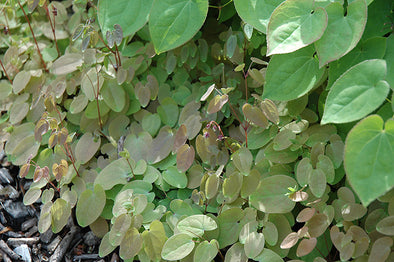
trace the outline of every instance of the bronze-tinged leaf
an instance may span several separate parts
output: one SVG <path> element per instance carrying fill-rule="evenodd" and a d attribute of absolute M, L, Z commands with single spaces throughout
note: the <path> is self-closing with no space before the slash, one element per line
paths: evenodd
<path fill-rule="evenodd" d="M 274 102 L 268 99 L 264 99 L 260 104 L 263 114 L 264 113 L 268 120 L 275 124 L 279 124 L 279 113 L 277 108 Z"/>
<path fill-rule="evenodd" d="M 314 208 L 305 208 L 297 215 L 296 220 L 296 221 L 300 223 L 305 222 L 312 218 L 316 211 L 316 209 Z"/>
<path fill-rule="evenodd" d="M 55 132 L 53 132 L 49 138 L 48 143 L 49 147 L 52 148 L 56 145 L 58 141 L 57 137 L 57 133 Z"/>
<path fill-rule="evenodd" d="M 40 119 L 37 123 L 35 127 L 34 134 L 36 142 L 37 141 L 41 142 L 42 138 L 42 134 L 43 136 L 49 129 L 49 123 L 44 119 Z"/>
<path fill-rule="evenodd" d="M 298 230 L 297 233 L 297 234 L 299 237 L 300 238 L 306 237 L 308 234 L 309 228 L 306 226 L 304 226 Z"/>
<path fill-rule="evenodd" d="M 318 213 L 314 215 L 306 224 L 309 228 L 309 233 L 311 237 L 315 237 L 316 238 L 322 235 L 325 231 L 329 225 L 327 215 L 320 213 Z"/>
<path fill-rule="evenodd" d="M 208 114 L 212 114 L 217 112 L 221 110 L 223 106 L 227 103 L 228 99 L 228 95 L 217 95 L 209 102 L 208 106 L 207 111 Z"/>
<path fill-rule="evenodd" d="M 342 241 L 345 236 L 346 235 L 342 232 L 340 232 L 338 227 L 337 226 L 333 226 L 330 231 L 330 234 L 331 240 L 335 247 L 339 250 L 341 249 L 341 245 Z"/>
<path fill-rule="evenodd" d="M 46 97 L 44 101 L 45 109 L 46 107 L 47 111 L 51 113 L 52 112 L 55 110 L 55 106 L 56 106 L 52 96 L 50 95 Z"/>
<path fill-rule="evenodd" d="M 42 168 L 42 177 L 46 179 L 49 179 L 50 178 L 49 171 L 49 170 L 48 166 L 46 166 Z"/>
<path fill-rule="evenodd" d="M 58 134 L 58 144 L 60 145 L 64 145 L 66 143 L 68 135 L 68 130 L 64 127 L 63 127 Z"/>
<path fill-rule="evenodd" d="M 308 194 L 305 192 L 301 191 L 297 191 L 295 192 L 290 194 L 289 197 L 292 201 L 296 202 L 300 202 L 304 201 L 308 199 Z"/>
<path fill-rule="evenodd" d="M 36 183 L 39 181 L 40 181 L 43 176 L 43 171 L 40 167 L 36 167 L 33 177 L 33 182 Z"/>
<path fill-rule="evenodd" d="M 185 144 L 187 140 L 187 129 L 185 125 L 183 124 L 182 124 L 177 131 L 175 136 L 174 143 L 173 147 L 172 152 L 175 153 L 177 152 L 179 148 Z"/>
<path fill-rule="evenodd" d="M 351 242 L 349 242 L 347 243 L 342 245 L 340 252 L 340 257 L 341 261 L 347 261 L 353 256 L 355 249 L 355 243 Z M 374 261 L 376 261 L 375 259 Z"/>
<path fill-rule="evenodd" d="M 247 103 L 245 103 L 242 108 L 242 110 L 244 114 L 245 117 L 249 120 L 255 125 L 259 126 L 263 128 L 267 128 L 269 124 L 267 119 L 265 115 L 263 113 L 261 109 L 255 106 L 253 106 Z"/>
<path fill-rule="evenodd" d="M 28 7 L 28 9 L 29 13 L 32 13 L 38 5 L 40 1 L 41 0 L 29 0 L 27 1 Z"/>
<path fill-rule="evenodd" d="M 389 237 L 381 237 L 375 241 L 370 252 L 370 256 L 369 257 L 368 262 L 384 262 L 389 256 L 391 252 L 391 248 L 393 245 L 393 239 Z"/>
<path fill-rule="evenodd" d="M 30 163 L 27 163 L 23 165 L 20 169 L 20 170 L 19 174 L 20 178 L 24 178 L 28 173 L 31 165 Z"/>
<path fill-rule="evenodd" d="M 378 232 L 385 235 L 394 236 L 394 216 L 388 216 L 377 223 L 376 228 Z"/>
<path fill-rule="evenodd" d="M 195 151 L 193 146 L 189 146 L 188 144 L 185 144 L 179 148 L 177 152 L 176 163 L 177 161 L 177 169 L 183 172 L 187 171 L 193 163 L 195 155 Z"/>
<path fill-rule="evenodd" d="M 113 34 L 115 43 L 119 46 L 122 42 L 123 36 L 123 31 L 120 25 L 115 23 L 114 28 Z"/>
<path fill-rule="evenodd" d="M 299 237 L 297 233 L 296 232 L 292 232 L 285 237 L 280 245 L 280 248 L 285 249 L 289 249 L 297 244 Z"/>
<path fill-rule="evenodd" d="M 300 257 L 304 256 L 310 253 L 315 247 L 317 243 L 317 239 L 315 238 L 311 238 L 309 239 L 303 239 L 300 243 L 297 248 L 296 254 L 299 258 Z"/>

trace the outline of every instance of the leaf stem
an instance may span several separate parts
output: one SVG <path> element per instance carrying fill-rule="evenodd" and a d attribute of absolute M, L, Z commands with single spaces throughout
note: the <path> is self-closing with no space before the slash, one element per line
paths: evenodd
<path fill-rule="evenodd" d="M 31 32 L 36 46 L 37 48 L 38 53 L 41 61 L 44 67 L 44 69 L 47 73 L 49 71 L 41 53 L 40 49 L 33 30 L 29 19 L 27 15 L 19 1 L 19 0 L 17 1 L 23 13 L 25 18 L 27 21 Z"/>
<path fill-rule="evenodd" d="M 56 15 L 54 15 L 54 20 L 52 24 L 52 22 L 47 5 L 46 1 L 44 6 L 46 13 L 46 14 L 50 23 L 50 24 L 52 31 L 55 43 L 56 48 L 58 55 L 59 58 L 61 55 L 58 45 L 55 32 L 55 19 Z"/>
<path fill-rule="evenodd" d="M 0 58 L 0 63 L 3 70 L 7 78 L 12 85 L 13 83 L 13 82 L 9 76 Z"/>

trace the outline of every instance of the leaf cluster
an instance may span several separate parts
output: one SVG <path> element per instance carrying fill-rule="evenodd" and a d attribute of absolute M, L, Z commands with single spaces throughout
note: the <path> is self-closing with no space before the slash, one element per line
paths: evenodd
<path fill-rule="evenodd" d="M 52 230 L 57 233 L 72 219 L 82 227 L 88 227 L 102 240 L 98 252 L 103 258 L 119 247 L 120 257 L 126 261 L 249 261 L 382 261 L 393 259 L 394 187 L 393 163 L 394 139 L 392 95 L 394 39 L 389 25 L 393 3 L 385 0 L 322 1 L 304 0 L 234 0 L 217 6 L 207 0 L 64 1 L 10 0 L 1 5 L 0 26 L 8 37 L 0 42 L 4 55 L 0 56 L 3 77 L 0 81 L 0 147 L 14 165 L 20 166 L 20 177 L 34 180 L 24 196 L 24 204 L 40 205 L 39 231 Z"/>

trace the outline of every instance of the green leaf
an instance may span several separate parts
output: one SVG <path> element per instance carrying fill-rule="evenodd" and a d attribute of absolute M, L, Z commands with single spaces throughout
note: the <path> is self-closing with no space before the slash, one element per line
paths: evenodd
<path fill-rule="evenodd" d="M 179 111 L 178 107 L 175 101 L 170 97 L 167 97 L 161 101 L 161 105 L 157 108 L 157 112 L 159 115 L 163 123 L 171 127 L 173 127 L 177 122 Z"/>
<path fill-rule="evenodd" d="M 177 168 L 175 167 L 169 167 L 168 169 L 163 172 L 163 178 L 166 182 L 172 186 L 179 188 L 185 188 L 187 185 L 187 177 L 185 173 L 183 172 L 179 172 Z"/>
<path fill-rule="evenodd" d="M 237 46 L 237 39 L 236 35 L 231 35 L 227 40 L 226 44 L 227 56 L 230 58 L 232 58 L 234 54 L 235 50 Z"/>
<path fill-rule="evenodd" d="M 104 101 L 113 111 L 118 112 L 122 111 L 125 106 L 126 102 L 126 97 L 124 89 L 119 85 L 115 79 L 105 79 L 104 83 L 100 92 L 100 93 L 103 97 Z"/>
<path fill-rule="evenodd" d="M 384 80 L 386 76 L 386 63 L 384 60 L 376 59 L 364 61 L 354 66 L 344 73 L 333 85 L 328 94 L 325 106 L 325 110 L 321 122 L 322 124 L 333 123 L 343 123 L 355 121 L 367 115 L 381 105 L 387 96 L 390 89 L 389 84 Z"/>
<path fill-rule="evenodd" d="M 68 220 L 71 214 L 71 207 L 69 203 L 65 200 L 60 198 L 58 198 L 53 204 L 51 208 L 52 230 L 55 233 L 59 233 L 67 223 Z"/>
<path fill-rule="evenodd" d="M 326 177 L 324 173 L 321 169 L 313 169 L 309 177 L 309 185 L 312 193 L 318 198 L 322 197 L 326 188 Z"/>
<path fill-rule="evenodd" d="M 267 248 L 264 248 L 262 252 L 256 257 L 255 256 L 254 260 L 262 262 L 283 262 L 283 259 L 275 252 Z"/>
<path fill-rule="evenodd" d="M 9 161 L 10 161 L 15 165 L 22 165 L 28 162 L 26 161 L 36 156 L 39 148 L 41 144 L 35 140 L 34 135 L 34 131 L 35 127 L 33 123 L 29 122 L 28 123 L 24 123 L 18 126 L 15 126 L 10 136 L 9 137 L 5 147 L 5 151 L 8 156 Z"/>
<path fill-rule="evenodd" d="M 95 180 L 95 184 L 100 184 L 105 190 L 109 190 L 110 189 L 114 186 L 118 184 L 125 184 L 127 183 L 127 179 L 131 173 L 131 170 L 126 160 L 122 158 L 121 158 L 112 162 L 103 169 L 98 175 Z"/>
<path fill-rule="evenodd" d="M 262 33 L 266 34 L 268 23 L 271 15 L 274 10 L 279 4 L 283 2 L 283 0 L 262 0 L 258 1 L 250 0 L 234 0 L 235 7 L 238 14 L 242 19 L 242 20 L 251 25 Z"/>
<path fill-rule="evenodd" d="M 289 193 L 288 188 L 293 187 L 298 184 L 294 179 L 288 176 L 282 175 L 276 175 L 274 176 L 268 177 L 261 180 L 259 185 L 255 192 L 250 195 L 250 202 L 252 206 L 263 212 L 270 213 L 285 213 L 290 212 L 294 208 L 295 204 L 286 194 Z"/>
<path fill-rule="evenodd" d="M 149 22 L 149 29 L 156 53 L 161 53 L 177 47 L 183 44 L 193 37 L 204 23 L 208 10 L 208 0 L 161 0 L 159 1 L 154 1 L 151 12 Z"/>
<path fill-rule="evenodd" d="M 192 241 L 192 237 L 187 234 L 177 234 L 172 236 L 165 242 L 161 254 L 162 258 L 171 261 L 175 261 L 183 258 L 190 254 L 194 248 L 195 244 L 193 240 Z"/>
<path fill-rule="evenodd" d="M 209 242 L 206 240 L 200 243 L 195 250 L 193 260 L 195 262 L 209 262 L 213 261 L 216 256 L 218 252 L 219 244 L 217 240 L 213 239 Z"/>
<path fill-rule="evenodd" d="M 246 256 L 253 259 L 263 250 L 265 242 L 264 235 L 261 233 L 256 232 L 252 232 L 246 237 L 245 241 L 244 248 Z"/>
<path fill-rule="evenodd" d="M 86 163 L 95 155 L 101 144 L 101 138 L 99 137 L 93 137 L 93 135 L 89 132 L 87 132 L 80 138 L 75 148 L 75 156 L 77 161 L 81 161 L 82 165 Z"/>
<path fill-rule="evenodd" d="M 82 57 L 83 58 L 81 53 L 68 53 L 58 58 L 52 65 L 52 73 L 56 75 L 64 75 L 73 72 L 79 68 L 82 65 L 83 61 Z"/>
<path fill-rule="evenodd" d="M 159 261 L 161 258 L 161 253 L 163 246 L 167 239 L 163 225 L 160 221 L 156 220 L 155 220 L 151 222 L 150 226 L 149 231 L 147 230 L 142 233 L 143 242 L 144 246 L 144 250 L 150 259 L 154 261 Z"/>
<path fill-rule="evenodd" d="M 138 254 L 142 247 L 142 240 L 141 236 L 138 231 L 135 227 L 130 227 L 130 228 L 126 233 L 120 245 L 120 247 L 119 254 L 122 259 L 131 259 Z"/>
<path fill-rule="evenodd" d="M 242 110 L 244 114 L 244 116 L 254 124 L 265 129 L 266 128 L 267 128 L 269 124 L 267 118 L 263 112 L 259 107 L 250 105 L 251 104 L 246 103 L 242 106 Z"/>
<path fill-rule="evenodd" d="M 367 19 L 367 5 L 365 0 L 354 0 L 347 7 L 346 16 L 344 16 L 344 12 L 342 4 L 338 2 L 333 2 L 325 8 L 328 15 L 328 23 L 327 28 L 323 35 L 315 44 L 315 45 L 319 59 L 319 66 L 321 67 L 328 63 L 345 55 L 355 47 L 360 39 L 363 33 Z"/>
<path fill-rule="evenodd" d="M 317 40 L 322 36 L 327 25 L 327 14 L 324 8 L 314 8 L 314 0 L 287 0 L 278 6 L 273 12 L 269 21 L 267 32 L 267 55 L 289 53 L 309 45 Z"/>
<path fill-rule="evenodd" d="M 135 0 L 131 1 L 127 0 L 121 0 L 114 2 L 110 0 L 99 0 L 98 3 L 98 19 L 101 30 L 105 35 L 107 31 L 112 31 L 115 24 L 119 24 L 123 30 L 123 34 L 125 37 L 133 34 L 143 27 L 148 20 L 149 14 L 152 6 L 153 0 Z"/>
<path fill-rule="evenodd" d="M 176 227 L 179 231 L 179 232 L 190 235 L 191 237 L 195 237 L 197 236 L 202 237 L 205 231 L 210 231 L 216 229 L 217 227 L 215 220 L 205 215 L 191 215 L 179 221 Z"/>
<path fill-rule="evenodd" d="M 392 89 L 394 88 L 394 34 L 391 34 L 387 39 L 387 46 L 386 53 L 384 57 L 387 63 L 387 77 L 386 79 Z"/>
<path fill-rule="evenodd" d="M 99 253 L 100 257 L 104 257 L 111 253 L 116 247 L 111 244 L 109 240 L 109 231 L 102 239 L 100 243 L 99 249 Z"/>
<path fill-rule="evenodd" d="M 394 163 L 391 158 L 394 154 L 394 120 L 391 119 L 386 122 L 384 130 L 383 128 L 384 122 L 380 116 L 372 115 L 362 120 L 350 131 L 346 140 L 344 162 L 346 172 L 349 182 L 359 197 L 364 206 L 366 206 L 378 197 L 390 190 L 394 185 Z"/>
<path fill-rule="evenodd" d="M 219 244 L 219 248 L 221 249 L 236 242 L 238 240 L 239 232 L 241 231 L 242 225 L 239 221 L 244 217 L 244 213 L 242 209 L 234 207 L 226 210 L 221 213 L 218 217 L 219 235 L 218 240 Z"/>
<path fill-rule="evenodd" d="M 23 202 L 26 206 L 30 205 L 34 203 L 40 198 L 41 194 L 41 188 L 35 187 L 30 187 L 28 191 L 27 190 L 23 198 Z"/>
<path fill-rule="evenodd" d="M 132 219 L 130 214 L 123 213 L 117 217 L 114 218 L 114 222 L 109 233 L 109 241 L 111 245 L 116 246 L 120 245 L 121 242 L 125 235 L 127 230 L 130 228 Z"/>
<path fill-rule="evenodd" d="M 76 216 L 79 226 L 85 227 L 89 225 L 95 221 L 99 217 L 103 210 L 106 202 L 106 196 L 103 187 L 99 184 L 94 185 L 94 191 L 87 189 L 79 196 L 78 202 L 76 208 Z"/>
<path fill-rule="evenodd" d="M 159 115 L 157 114 L 148 114 L 143 117 L 141 125 L 142 125 L 143 130 L 147 131 L 151 135 L 153 136 L 156 135 L 156 134 L 159 129 L 161 125 L 161 120 Z"/>
<path fill-rule="evenodd" d="M 233 162 L 236 168 L 243 174 L 248 175 L 251 169 L 252 164 L 253 160 L 253 157 L 250 151 L 246 147 L 242 147 L 232 155 Z"/>
<path fill-rule="evenodd" d="M 389 38 L 381 37 L 373 37 L 359 43 L 354 49 L 344 56 L 338 60 L 331 62 L 329 68 L 328 87 L 331 87 L 334 82 L 346 71 L 351 67 L 365 60 L 374 59 L 381 59 L 385 56 L 387 43 L 389 41 L 385 41 Z M 386 58 L 388 70 L 389 72 L 389 63 Z M 390 52 L 390 48 L 388 48 L 386 52 Z M 387 81 L 390 83 L 389 79 Z"/>
<path fill-rule="evenodd" d="M 319 81 L 323 75 L 325 69 L 319 69 L 318 62 L 313 56 L 315 51 L 313 47 L 310 46 L 289 54 L 275 55 L 272 58 L 267 68 L 266 81 L 263 93 L 263 98 L 268 98 L 274 100 L 286 101 L 295 99 L 301 97 L 312 89 Z"/>

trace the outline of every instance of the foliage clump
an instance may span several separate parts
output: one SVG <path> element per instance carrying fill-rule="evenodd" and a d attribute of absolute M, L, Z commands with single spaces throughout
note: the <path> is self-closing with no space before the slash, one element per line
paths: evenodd
<path fill-rule="evenodd" d="M 394 139 L 392 93 L 394 82 L 394 39 L 392 33 L 393 2 L 382 0 L 325 1 L 301 0 L 252 1 L 236 0 L 226 2 L 202 0 L 184 1 L 156 0 L 115 1 L 103 0 L 93 1 L 81 0 L 57 2 L 9 0 L 1 4 L 0 25 L 5 36 L 0 45 L 5 54 L 0 57 L 3 78 L 0 82 L 0 144 L 13 164 L 20 166 L 20 177 L 34 180 L 24 197 L 24 204 L 41 204 L 39 231 L 61 232 L 71 216 L 81 227 L 89 227 L 101 240 L 99 253 L 103 258 L 119 246 L 119 255 L 126 261 L 211 261 L 215 259 L 227 261 L 297 261 L 384 261 L 393 259 L 394 186 L 393 161 Z"/>

